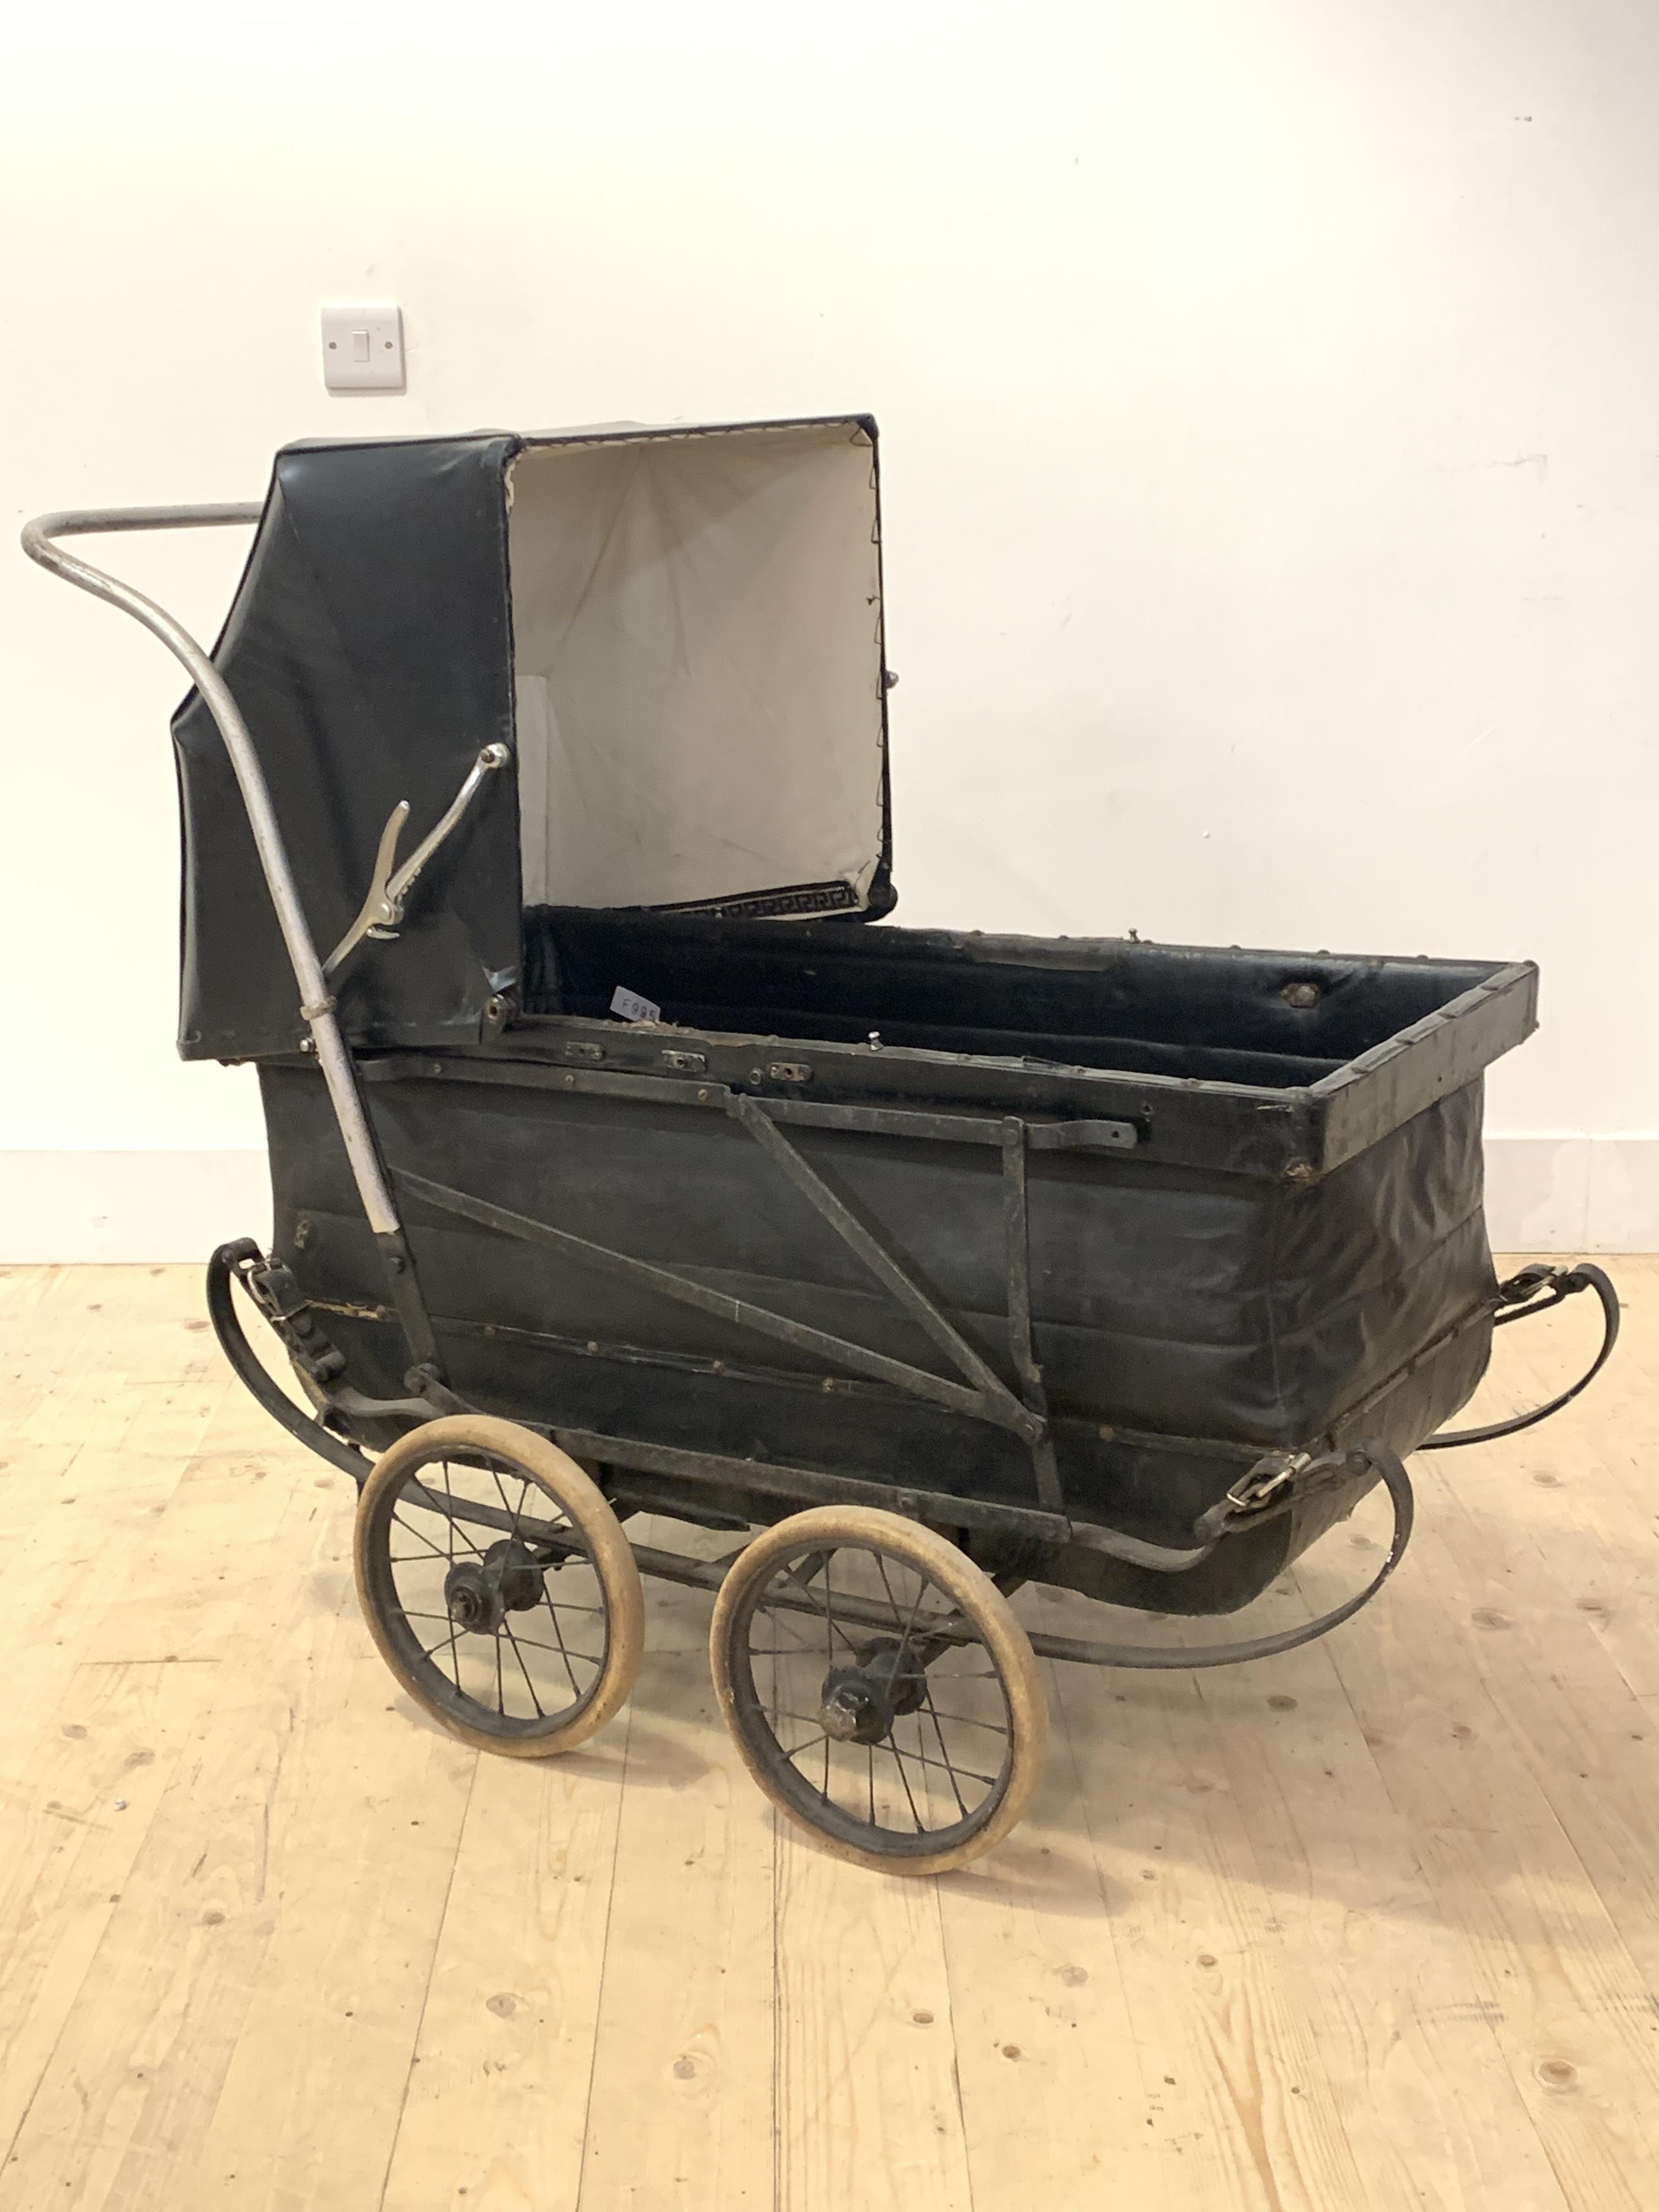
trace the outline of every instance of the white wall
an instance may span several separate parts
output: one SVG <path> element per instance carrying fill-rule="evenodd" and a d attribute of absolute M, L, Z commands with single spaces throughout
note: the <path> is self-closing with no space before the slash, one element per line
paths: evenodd
<path fill-rule="evenodd" d="M 1027 0 L 1027 5 L 667 5 L 118 7 L 100 0 L 14 24 L 0 89 L 8 343 L 0 355 L 6 501 L 16 520 L 51 505 L 257 497 L 275 446 L 300 434 L 872 409 L 884 428 L 897 867 L 905 921 L 1540 960 L 1546 1028 L 1492 1083 L 1498 1234 L 1504 1242 L 1659 1244 L 1659 1049 L 1650 1014 L 1659 642 L 1659 14 L 1648 0 Z M 7 714 L 0 1251 L 167 1256 L 254 1222 L 260 1133 L 252 1077 L 173 1060 L 177 827 L 165 721 L 179 687 L 161 649 L 119 617 L 0 556 Z M 320 387 L 315 319 L 322 298 L 399 298 L 411 347 L 407 396 L 328 397 Z M 236 537 L 107 544 L 129 573 L 210 633 L 242 550 Z"/>

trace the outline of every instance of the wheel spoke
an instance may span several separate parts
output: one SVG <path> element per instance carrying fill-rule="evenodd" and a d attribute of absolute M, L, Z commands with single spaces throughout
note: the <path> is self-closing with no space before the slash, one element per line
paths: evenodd
<path fill-rule="evenodd" d="M 909 1648 L 910 1638 L 920 1613 L 921 1604 L 928 1589 L 933 1586 L 928 1577 L 918 1568 L 918 1589 L 909 1618 L 901 1635 L 899 1656 L 902 1661 Z"/>
<path fill-rule="evenodd" d="M 440 1515 L 451 1535 L 451 1547 L 448 1551 L 432 1541 L 422 1531 L 404 1519 L 400 1511 L 394 1508 L 392 1517 L 397 1526 L 425 1547 L 428 1553 L 435 1558 L 453 1564 L 453 1540 L 454 1534 L 459 1535 L 480 1559 L 483 1556 L 478 1547 L 473 1544 L 460 1528 L 457 1520 L 447 1515 Z"/>
<path fill-rule="evenodd" d="M 770 1612 L 786 1609 L 805 1613 L 823 1620 L 825 1617 L 824 1609 L 815 1602 L 808 1591 L 797 1583 L 801 1595 L 793 1599 L 781 1595 L 763 1608 Z M 840 1637 L 849 1650 L 856 1652 L 857 1646 L 839 1624 L 836 1622 L 833 1633 Z M 796 1581 L 793 1572 L 784 1570 L 785 1578 L 792 1582 Z"/>
<path fill-rule="evenodd" d="M 601 1658 L 570 1647 L 550 1644 L 522 1635 L 515 1639 L 526 1649 L 533 1649 L 556 1656 L 571 1656 L 597 1668 L 604 1663 Z"/>
<path fill-rule="evenodd" d="M 820 1738 L 815 1735 L 804 1740 L 792 1749 L 785 1750 L 780 1744 L 779 1748 L 783 1757 L 792 1763 L 802 1753 L 811 1749 Z"/>
<path fill-rule="evenodd" d="M 763 1612 L 773 1627 L 780 1632 L 792 1632 L 793 1625 L 777 1607 L 762 1603 L 756 1607 L 757 1613 Z M 811 1656 L 812 1647 L 802 1638 L 784 1651 L 756 1656 Z"/>
<path fill-rule="evenodd" d="M 887 1749 L 894 1757 L 902 1774 L 904 1759 L 912 1760 L 925 1766 L 941 1769 L 980 1783 L 988 1787 L 994 1787 L 997 1778 L 981 1774 L 972 1770 L 951 1767 L 919 1749 L 913 1751 L 902 1749 L 890 1734 L 878 1747 Z"/>
<path fill-rule="evenodd" d="M 933 1723 L 934 1733 L 939 1743 L 941 1757 L 950 1778 L 951 1787 L 963 1817 L 967 1817 L 968 1808 L 962 1796 L 955 1768 L 951 1760 L 938 1715 L 933 1707 L 931 1692 L 924 1670 L 923 1680 L 923 1698 L 926 1707 Z"/>
<path fill-rule="evenodd" d="M 493 1465 L 488 1469 L 500 1499 L 502 1510 L 507 1516 L 509 1525 L 508 1534 L 510 1538 L 516 1540 L 522 1513 L 522 1496 L 520 1511 L 516 1513 L 509 1504 L 498 1472 Z"/>
<path fill-rule="evenodd" d="M 417 1544 L 422 1544 L 439 1559 L 448 1559 L 453 1565 L 456 1553 L 456 1537 L 482 1560 L 484 1556 L 465 1530 L 460 1521 L 460 1513 L 445 1513 L 434 1495 L 434 1504 L 424 1510 L 431 1510 L 445 1526 L 449 1542 L 449 1552 L 441 1544 L 434 1544 L 423 1528 L 416 1528 L 413 1522 L 407 1522 L 397 1505 L 392 1510 L 392 1517 L 406 1535 L 411 1535 Z M 405 1496 L 398 1500 L 398 1504 L 406 1504 L 416 1514 L 422 1510 Z M 445 1468 L 445 1483 L 449 1478 L 449 1468 Z"/>
<path fill-rule="evenodd" d="M 939 1713 L 937 1708 L 933 1707 L 936 1718 L 952 1724 L 968 1726 L 994 1734 L 1006 1742 L 1008 1733 L 1006 1723 L 987 1723 L 969 1717 L 951 1713 Z M 928 1701 L 932 1706 L 931 1695 Z"/>
<path fill-rule="evenodd" d="M 874 1559 L 891 1612 L 896 1623 L 900 1617 L 900 1609 L 894 1597 L 884 1558 L 878 1553 L 873 1553 L 870 1555 Z M 908 1628 L 901 1632 L 900 1653 L 902 1656 L 905 1645 L 905 1638 L 908 1634 Z M 918 1592 L 918 1601 L 927 1585 L 924 1579 Z"/>
<path fill-rule="evenodd" d="M 538 1717 L 545 1720 L 546 1715 L 540 1704 L 518 1642 L 508 1625 L 503 1623 L 508 1640 L 512 1644 Z"/>
<path fill-rule="evenodd" d="M 581 1693 L 574 1674 L 560 1624 L 544 1577 L 542 1583 L 542 1593 L 553 1624 L 559 1650 L 563 1656 L 566 1670 L 570 1679 L 573 1692 L 579 1697 Z"/>
<path fill-rule="evenodd" d="M 894 1750 L 899 1775 L 915 1826 L 917 1833 L 924 1832 L 924 1826 L 916 1809 L 915 1802 L 908 1776 L 902 1761 L 897 1759 L 896 1747 L 889 1737 L 888 1747 Z"/>
<path fill-rule="evenodd" d="M 442 1547 L 434 1543 L 420 1530 L 404 1521 L 401 1516 L 394 1510 L 393 1521 L 408 1534 L 426 1547 L 427 1552 L 441 1560 L 447 1560 L 450 1555 L 447 1553 Z"/>
<path fill-rule="evenodd" d="M 785 1566 L 784 1572 L 787 1579 L 793 1583 L 805 1595 L 809 1590 L 811 1583 L 823 1569 L 832 1553 L 821 1548 L 804 1553 L 794 1564 Z"/>
<path fill-rule="evenodd" d="M 516 1637 L 507 1623 L 503 1622 L 502 1629 L 515 1646 L 537 1650 L 558 1656 L 562 1649 L 570 1648 L 548 1644 L 529 1637 Z M 450 1622 L 451 1618 L 448 1614 L 400 1607 L 404 1620 L 422 1620 Z M 596 1667 L 603 1662 L 597 1657 L 575 1650 L 571 1656 Z"/>

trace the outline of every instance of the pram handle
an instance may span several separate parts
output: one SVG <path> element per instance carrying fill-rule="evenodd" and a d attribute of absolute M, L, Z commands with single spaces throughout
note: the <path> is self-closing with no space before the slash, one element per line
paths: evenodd
<path fill-rule="evenodd" d="M 258 523 L 263 506 L 248 503 L 97 509 L 51 513 L 29 520 L 21 532 L 23 551 L 49 572 L 125 611 L 149 629 L 183 665 L 216 723 L 229 755 L 298 988 L 301 1014 L 308 1026 L 366 1216 L 376 1237 L 401 1239 L 400 1224 L 299 896 L 277 820 L 253 744 L 235 701 L 209 654 L 174 617 L 143 593 L 59 547 L 57 539 L 74 536 Z"/>

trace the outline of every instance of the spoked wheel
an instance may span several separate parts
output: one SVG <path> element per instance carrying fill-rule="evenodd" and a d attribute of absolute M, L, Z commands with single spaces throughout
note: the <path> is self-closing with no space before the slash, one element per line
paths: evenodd
<path fill-rule="evenodd" d="M 733 1563 L 720 1589 L 711 1632 L 711 1662 L 720 1706 L 750 1771 L 764 1793 L 841 1856 L 879 1871 L 932 1875 L 965 1864 L 1003 1838 L 1024 1814 L 1042 1772 L 1048 1716 L 1035 1655 L 1006 1599 L 985 1574 L 942 1534 L 896 1516 L 872 1509 L 828 1507 L 796 1515 L 760 1534 Z"/>
<path fill-rule="evenodd" d="M 404 1688 L 452 1733 L 480 1748 L 526 1758 L 550 1755 L 580 1745 L 616 1712 L 634 1687 L 642 1651 L 643 1603 L 637 1565 L 615 1514 L 592 1480 L 561 1449 L 514 1423 L 479 1415 L 434 1420 L 399 1440 L 379 1459 L 360 1498 L 354 1547 L 358 1591 L 375 1643 Z"/>

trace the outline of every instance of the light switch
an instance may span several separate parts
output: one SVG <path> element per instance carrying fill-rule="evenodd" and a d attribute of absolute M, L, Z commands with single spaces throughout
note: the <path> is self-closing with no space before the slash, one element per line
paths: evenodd
<path fill-rule="evenodd" d="M 358 303 L 322 307 L 321 329 L 325 385 L 331 391 L 403 391 L 406 383 L 401 309 L 396 303 Z"/>

